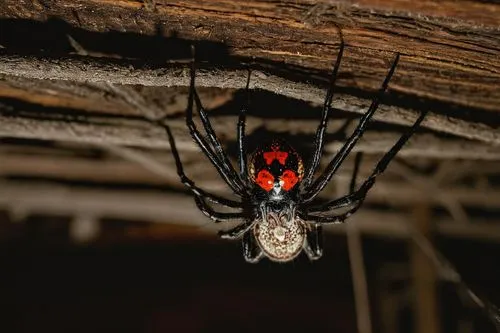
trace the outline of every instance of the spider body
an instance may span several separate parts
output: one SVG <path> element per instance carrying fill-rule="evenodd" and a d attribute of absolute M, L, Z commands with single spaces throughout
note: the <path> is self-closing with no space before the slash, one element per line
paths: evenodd
<path fill-rule="evenodd" d="M 258 214 L 262 218 L 256 222 L 252 230 L 258 246 L 269 259 L 280 262 L 290 261 L 298 255 L 306 244 L 306 225 L 297 217 L 295 208 L 298 198 L 300 182 L 304 175 L 304 167 L 302 158 L 293 147 L 283 140 L 277 138 L 266 143 L 254 151 L 250 156 L 248 168 L 249 178 L 253 184 L 254 197 L 258 198 L 256 204 L 259 210 Z"/>
<path fill-rule="evenodd" d="M 235 169 L 225 152 L 212 127 L 207 114 L 203 107 L 195 88 L 195 68 L 192 62 L 189 98 L 186 113 L 186 123 L 192 137 L 226 183 L 240 200 L 236 201 L 210 193 L 198 187 L 191 179 L 186 176 L 170 128 L 162 121 L 158 122 L 166 129 L 180 179 L 192 193 L 196 204 L 200 211 L 217 223 L 237 220 L 242 222 L 231 229 L 218 232 L 222 239 L 242 239 L 244 259 L 251 263 L 255 263 L 266 257 L 272 261 L 283 262 L 291 261 L 304 251 L 311 261 L 322 257 L 322 225 L 327 224 L 342 223 L 360 208 L 368 192 L 374 184 L 377 176 L 381 174 L 423 121 L 426 113 L 422 112 L 414 123 L 379 161 L 367 179 L 357 188 L 355 182 L 361 155 L 357 154 L 349 194 L 326 202 L 321 202 L 316 199 L 349 154 L 366 129 L 367 125 L 375 112 L 393 74 L 399 59 L 397 55 L 382 85 L 367 111 L 361 118 L 356 129 L 322 172 L 316 178 L 324 144 L 324 137 L 331 108 L 334 85 L 343 52 L 343 40 L 331 76 L 330 85 L 326 95 L 320 122 L 316 131 L 313 150 L 307 164 L 292 146 L 280 139 L 273 140 L 261 146 L 252 153 L 247 161 L 245 135 L 246 109 L 241 109 L 237 126 L 238 160 L 239 171 Z M 206 135 L 202 135 L 193 120 L 193 109 L 195 104 Z M 222 212 L 215 209 L 213 204 L 232 208 L 235 212 Z M 250 78 L 249 74 L 246 87 L 248 94 Z M 338 209 L 344 210 L 338 214 Z"/>

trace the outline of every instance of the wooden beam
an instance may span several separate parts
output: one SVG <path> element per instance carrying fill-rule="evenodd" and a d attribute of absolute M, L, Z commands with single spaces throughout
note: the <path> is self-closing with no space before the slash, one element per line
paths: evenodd
<path fill-rule="evenodd" d="M 53 20 L 61 20 L 60 29 L 52 32 L 70 33 L 76 29 L 97 33 L 116 32 L 115 37 L 122 37 L 125 43 L 128 37 L 117 33 L 125 30 L 128 34 L 173 36 L 190 41 L 206 41 L 224 53 L 248 58 L 282 61 L 304 67 L 328 71 L 337 52 L 339 40 L 336 26 L 341 26 L 348 47 L 344 69 L 357 74 L 357 84 L 368 85 L 375 89 L 379 83 L 372 74 L 377 73 L 383 75 L 386 71 L 383 65 L 393 52 L 402 53 L 409 61 L 402 66 L 401 72 L 409 74 L 396 80 L 399 90 L 459 103 L 498 110 L 498 98 L 494 81 L 489 81 L 484 78 L 498 79 L 500 66 L 495 60 L 498 54 L 498 40 L 495 33 L 498 26 L 498 6 L 489 4 L 479 4 L 469 1 L 450 2 L 438 11 L 434 11 L 437 6 L 429 0 L 426 5 L 406 3 L 404 7 L 396 1 L 388 1 L 384 6 L 377 1 L 364 1 L 363 6 L 353 5 L 347 1 L 341 1 L 334 6 L 327 2 L 295 1 L 282 1 L 278 4 L 265 1 L 180 1 L 158 2 L 154 10 L 145 9 L 141 0 L 112 1 L 106 0 L 78 0 L 46 3 L 42 8 L 29 1 L 8 0 L 0 13 L 1 17 L 45 22 L 49 16 Z M 480 96 L 451 93 L 451 88 L 467 91 L 479 83 L 484 90 Z M 90 43 L 81 45 L 87 49 L 98 48 L 98 44 Z M 189 43 L 185 43 L 185 50 L 189 56 Z M 471 35 L 468 31 L 473 31 L 478 37 Z"/>
<path fill-rule="evenodd" d="M 43 121 L 33 118 L 0 115 L 0 136 L 18 138 L 36 139 L 83 143 L 97 146 L 110 144 L 117 145 L 124 145 L 154 149 L 164 149 L 169 147 L 164 130 L 158 126 L 154 126 L 145 121 L 134 119 L 106 119 L 86 117 L 85 122 L 75 121 L 70 117 L 47 119 Z M 416 134 L 398 155 L 402 157 L 432 157 L 442 159 L 447 159 L 500 160 L 500 148 L 494 145 L 489 145 L 467 140 L 439 138 L 431 134 L 422 135 Z M 353 151 L 361 151 L 369 153 L 384 153 L 395 143 L 401 134 L 397 133 L 389 133 L 367 132 L 356 146 Z M 198 151 L 186 130 L 185 123 L 180 119 L 170 121 L 181 151 Z M 234 125 L 227 123 L 214 125 L 216 131 L 231 136 L 235 134 Z M 325 145 L 327 152 L 334 153 L 342 146 L 343 142 L 336 142 Z M 314 127 L 318 122 L 301 120 L 302 126 Z M 257 127 L 262 120 L 254 119 L 253 128 Z M 271 126 L 273 121 L 266 121 L 267 126 Z"/>
<path fill-rule="evenodd" d="M 44 2 L 43 6 L 28 0 L 7 0 L 0 13 L 6 31 L 16 31 L 16 35 L 4 40 L 0 60 L 0 73 L 31 78 L 83 81 L 106 81 L 114 83 L 171 86 L 186 86 L 188 73 L 177 66 L 165 66 L 167 60 L 176 62 L 190 58 L 190 44 L 197 46 L 199 59 L 211 68 L 200 72 L 199 85 L 237 88 L 244 85 L 245 71 L 233 69 L 251 61 L 256 69 L 255 86 L 284 95 L 321 104 L 323 100 L 327 77 L 339 47 L 338 26 L 343 32 L 346 49 L 337 84 L 339 93 L 334 101 L 334 107 L 361 114 L 369 103 L 369 96 L 378 88 L 396 52 L 401 53 L 401 61 L 390 87 L 391 97 L 377 115 L 378 119 L 408 125 L 418 109 L 429 109 L 431 114 L 423 126 L 456 135 L 499 144 L 500 136 L 495 129 L 498 122 L 500 98 L 497 93 L 500 76 L 498 29 L 498 5 L 468 1 L 448 2 L 438 6 L 434 1 L 408 2 L 367 0 L 354 4 L 349 1 L 328 2 L 294 1 L 180 1 L 158 2 L 153 9 L 136 0 L 111 1 L 107 0 L 69 0 L 61 2 Z M 98 54 L 99 58 L 72 56 L 74 49 L 68 39 L 69 34 L 86 49 Z M 19 52 L 19 40 L 29 41 L 34 32 L 52 37 L 24 43 L 22 56 Z"/>
<path fill-rule="evenodd" d="M 0 54 L 0 74 L 15 76 L 33 80 L 39 79 L 46 80 L 62 80 L 98 83 L 106 82 L 117 84 L 175 87 L 176 86 L 188 86 L 188 73 L 177 68 L 169 69 L 163 69 L 134 68 L 130 64 L 108 63 L 94 59 L 58 59 L 56 63 L 52 60 L 43 58 Z M 500 136 L 493 126 L 484 121 L 464 120 L 456 115 L 441 115 L 441 106 L 435 106 L 425 105 L 430 112 L 422 124 L 423 127 L 462 137 L 500 145 Z M 263 89 L 280 95 L 321 105 L 324 101 L 326 91 L 325 87 L 298 82 L 294 82 L 281 77 L 255 70 L 251 83 L 251 89 Z M 197 87 L 212 87 L 238 89 L 243 89 L 247 72 L 243 70 L 225 70 L 219 69 L 215 71 L 197 71 Z M 410 106 L 391 105 L 382 103 L 373 119 L 395 124 L 410 125 L 415 118 L 418 110 Z M 371 98 L 364 98 L 340 92 L 336 94 L 331 107 L 344 111 L 362 114 L 366 111 L 371 102 Z M 384 77 L 380 74 L 380 81 Z M 496 118 L 492 113 L 491 117 Z"/>

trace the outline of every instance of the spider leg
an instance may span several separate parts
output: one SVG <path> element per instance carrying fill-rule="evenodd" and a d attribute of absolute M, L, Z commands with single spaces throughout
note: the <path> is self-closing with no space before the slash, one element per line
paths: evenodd
<path fill-rule="evenodd" d="M 346 219 L 356 212 L 361 206 L 363 200 L 361 200 L 353 207 L 346 212 L 342 214 L 334 215 L 314 215 L 307 213 L 298 213 L 299 217 L 305 221 L 311 221 L 312 223 L 327 224 L 339 224 L 344 223 Z"/>
<path fill-rule="evenodd" d="M 237 128 L 237 132 L 239 165 L 239 169 L 241 178 L 248 181 L 248 174 L 246 154 L 245 136 L 246 113 L 249 109 L 249 86 L 251 74 L 250 68 L 249 70 L 246 85 L 246 89 L 247 99 L 245 108 L 240 109 Z"/>
<path fill-rule="evenodd" d="M 193 92 L 197 110 L 200 116 L 201 121 L 207 134 L 208 139 L 214 148 L 217 155 L 222 162 L 222 165 L 231 176 L 238 185 L 244 189 L 244 185 L 240 177 L 236 172 L 228 157 L 223 148 L 214 131 L 209 118 L 205 110 L 202 105 L 201 101 L 198 94 L 196 90 Z M 189 116 L 190 116 L 192 120 L 192 112 Z M 192 70 L 194 74 L 194 67 Z"/>
<path fill-rule="evenodd" d="M 306 189 L 306 192 L 303 197 L 303 202 L 306 203 L 312 201 L 328 183 L 334 174 L 351 151 L 356 143 L 363 134 L 368 124 L 378 107 L 381 98 L 387 89 L 389 82 L 393 75 L 399 60 L 399 54 L 397 54 L 389 71 L 375 98 L 373 100 L 367 112 L 362 116 L 356 129 L 340 150 L 330 162 L 323 173 L 311 186 Z"/>
<path fill-rule="evenodd" d="M 196 99 L 197 107 L 200 107 L 198 104 L 199 99 L 195 89 L 195 71 L 194 60 L 192 63 L 190 74 L 190 85 L 188 103 L 186 111 L 186 121 L 190 134 L 203 152 L 209 159 L 221 176 L 232 190 L 237 194 L 241 196 L 246 195 L 246 191 L 244 186 L 236 173 L 230 163 L 228 164 L 224 158 L 221 161 L 221 156 L 214 152 L 207 142 L 198 130 L 193 120 L 193 101 Z M 216 150 L 218 141 L 209 123 L 206 122 L 207 118 L 205 113 L 201 111 L 200 116 L 209 138 L 214 145 Z M 219 143 L 218 147 L 222 150 Z"/>
<path fill-rule="evenodd" d="M 359 168 L 361 163 L 363 154 L 362 152 L 358 152 L 355 157 L 354 167 L 349 189 L 349 194 L 351 194 L 354 192 L 355 192 L 357 176 L 359 172 Z"/>
<path fill-rule="evenodd" d="M 168 125 L 164 124 L 163 122 L 159 122 L 161 126 L 165 129 L 167 134 L 172 152 L 175 160 L 177 172 L 181 181 L 194 195 L 202 197 L 207 199 L 215 203 L 225 206 L 235 208 L 241 208 L 243 203 L 224 198 L 207 192 L 200 188 L 196 186 L 194 182 L 189 178 L 185 175 L 183 167 L 176 145 L 174 137 Z"/>
<path fill-rule="evenodd" d="M 239 225 L 231 229 L 227 230 L 222 230 L 218 232 L 219 237 L 223 239 L 237 239 L 241 237 L 253 227 L 255 223 L 254 221 L 247 221 L 247 222 L 239 224 Z"/>
<path fill-rule="evenodd" d="M 332 208 L 335 209 L 349 206 L 354 203 L 354 206 L 346 212 L 342 214 L 338 215 L 322 216 L 316 216 L 308 215 L 312 220 L 321 223 L 329 223 L 333 224 L 342 223 L 359 209 L 365 197 L 359 198 L 359 193 L 355 192 L 356 182 L 357 175 L 359 171 L 359 166 L 361 162 L 362 157 L 362 153 L 357 153 L 355 159 L 355 163 L 353 173 L 350 184 L 350 191 L 348 195 L 343 197 L 336 200 L 331 201 L 319 207 L 314 211 L 319 212 L 329 212 Z"/>
<path fill-rule="evenodd" d="M 339 29 L 340 42 L 340 46 L 330 79 L 329 86 L 325 99 L 322 112 L 322 118 L 320 123 L 318 126 L 315 137 L 314 150 L 312 157 L 302 182 L 304 187 L 308 187 L 312 181 L 313 176 L 319 165 L 324 144 L 324 136 L 331 111 L 331 107 L 338 70 L 340 66 L 344 48 L 344 40 L 341 32 Z"/>
<path fill-rule="evenodd" d="M 248 232 L 243 235 L 242 243 L 243 247 L 243 251 L 245 260 L 249 263 L 256 263 L 260 261 L 264 256 L 264 254 L 260 247 L 256 244 L 256 241 L 253 234 Z"/>
<path fill-rule="evenodd" d="M 319 223 L 342 223 L 350 216 L 357 211 L 363 202 L 368 192 L 374 184 L 377 176 L 384 172 L 390 162 L 413 134 L 420 125 L 427 113 L 427 111 L 423 111 L 414 123 L 413 126 L 406 131 L 393 146 L 379 161 L 370 175 L 357 190 L 345 197 L 351 199 L 356 205 L 343 214 L 324 216 L 312 215 L 308 213 L 302 214 L 301 218 Z M 331 202 L 339 202 L 345 198 L 341 198 L 327 203 L 322 206 L 318 206 L 315 212 L 327 212 L 334 207 Z M 351 183 L 351 188 L 353 189 L 355 185 L 355 179 Z"/>
<path fill-rule="evenodd" d="M 358 193 L 355 193 L 356 181 L 362 157 L 362 153 L 360 152 L 356 154 L 353 173 L 350 184 L 350 190 L 349 195 L 344 196 L 330 201 L 319 205 L 309 206 L 306 210 L 309 212 L 323 212 L 328 211 L 332 209 L 337 209 L 347 207 L 359 202 Z"/>
<path fill-rule="evenodd" d="M 310 260 L 315 260 L 320 259 L 323 253 L 323 243 L 322 224 L 311 224 L 312 230 L 307 230 L 306 240 L 306 244 L 304 248 L 305 251 Z M 356 180 L 359 170 L 359 166 L 361 162 L 362 153 L 356 154 L 354 168 L 353 173 L 350 184 L 350 195 L 354 192 L 356 184 Z M 345 207 L 353 203 L 349 200 L 345 200 L 341 202 L 337 202 L 340 200 L 334 200 L 337 201 L 335 208 Z M 346 196 L 340 199 L 348 197 Z"/>
<path fill-rule="evenodd" d="M 306 238 L 306 243 L 304 247 L 306 254 L 311 261 L 320 259 L 323 253 L 323 240 L 322 225 L 316 224 L 312 224 L 311 227 L 312 229 L 307 231 Z"/>
<path fill-rule="evenodd" d="M 235 212 L 228 213 L 220 212 L 216 211 L 208 205 L 204 199 L 200 196 L 194 196 L 195 203 L 200 211 L 205 215 L 217 223 L 222 222 L 229 221 L 237 219 L 241 219 L 245 218 L 244 213 L 240 212 L 233 213 Z"/>
<path fill-rule="evenodd" d="M 308 213 L 325 212 L 329 211 L 333 209 L 338 209 L 347 207 L 357 203 L 359 201 L 359 197 L 357 193 L 353 193 L 330 201 L 325 203 L 313 206 L 308 207 L 306 210 Z"/>

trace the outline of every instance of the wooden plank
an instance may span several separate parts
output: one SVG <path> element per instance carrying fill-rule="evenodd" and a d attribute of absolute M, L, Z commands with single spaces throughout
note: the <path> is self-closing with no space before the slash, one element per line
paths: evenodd
<path fill-rule="evenodd" d="M 78 121 L 78 117 L 71 115 L 48 114 L 45 116 L 26 112 L 26 117 L 13 116 L 12 114 L 0 115 L 0 135 L 6 137 L 51 140 L 84 143 L 96 146 L 117 145 L 125 145 L 155 149 L 164 149 L 169 147 L 164 130 L 143 120 L 131 118 L 102 118 L 84 115 L 84 121 Z M 407 157 L 417 156 L 444 159 L 463 159 L 500 161 L 500 148 L 495 145 L 490 145 L 463 139 L 442 138 L 431 134 L 421 134 L 417 133 L 401 151 L 398 156 Z M 397 140 L 401 134 L 397 132 L 384 133 L 368 130 L 353 151 L 363 151 L 369 153 L 382 153 L 387 151 Z M 185 122 L 181 119 L 174 119 L 169 122 L 178 141 L 179 149 L 185 151 L 199 151 L 187 132 Z M 223 119 L 212 119 L 216 132 L 223 135 L 228 139 L 234 137 L 236 120 L 230 122 Z M 263 126 L 269 129 L 283 128 L 281 120 L 264 120 L 256 118 L 249 118 L 248 133 L 258 127 Z M 301 120 L 297 123 L 304 129 L 311 129 L 308 133 L 299 133 L 311 135 L 318 122 Z M 331 154 L 336 152 L 344 143 L 339 141 L 331 142 L 326 145 L 325 150 Z M 17 109 L 15 113 L 22 114 L 23 110 Z M 39 116 L 43 116 L 44 121 L 39 120 Z"/>
<path fill-rule="evenodd" d="M 118 83 L 169 85 L 187 85 L 186 72 L 178 68 L 165 72 L 164 68 L 158 69 L 158 59 L 182 60 L 189 56 L 189 45 L 196 45 L 200 59 L 214 66 L 230 67 L 251 61 L 265 75 L 255 84 L 261 88 L 321 104 L 326 78 L 338 50 L 339 42 L 336 26 L 341 26 L 347 46 L 338 82 L 340 94 L 334 103 L 334 107 L 361 113 L 369 103 L 367 95 L 379 86 L 396 51 L 402 53 L 401 63 L 391 84 L 390 108 L 381 108 L 379 116 L 390 121 L 407 124 L 414 115 L 410 109 L 431 108 L 432 114 L 423 126 L 454 134 L 498 144 L 500 140 L 496 130 L 500 101 L 498 90 L 500 75 L 498 25 L 498 5 L 465 1 L 444 3 L 443 7 L 432 1 L 416 4 L 405 1 L 364 1 L 361 6 L 342 2 L 334 6 L 325 2 L 293 1 L 272 2 L 264 1 L 190 1 L 158 3 L 153 11 L 143 7 L 143 2 L 130 0 L 118 1 L 69 1 L 39 4 L 28 1 L 9 0 L 0 12 L 7 28 L 20 24 L 32 33 L 34 29 L 50 32 L 52 37 L 37 43 L 27 53 L 36 53 L 36 57 L 13 55 L 16 51 L 16 43 L 6 39 L 0 62 L 0 73 L 15 75 L 84 81 L 103 80 Z M 206 76 L 201 72 L 200 85 L 212 86 L 241 87 L 244 83 L 244 72 L 211 72 Z M 63 57 L 74 51 L 66 35 L 74 36 L 84 47 L 96 52 L 112 54 L 113 58 L 69 60 Z M 290 80 L 279 82 L 274 76 L 298 77 L 303 81 L 308 79 L 311 83 L 298 90 L 298 86 L 290 86 Z M 45 44 L 47 58 L 40 58 L 39 49 Z M 150 65 L 147 71 L 139 68 L 137 60 Z M 19 37 L 21 29 L 17 29 L 17 39 L 29 38 L 30 33 Z M 320 84 L 322 89 L 310 90 Z M 25 27 L 33 24 L 32 31 Z"/>

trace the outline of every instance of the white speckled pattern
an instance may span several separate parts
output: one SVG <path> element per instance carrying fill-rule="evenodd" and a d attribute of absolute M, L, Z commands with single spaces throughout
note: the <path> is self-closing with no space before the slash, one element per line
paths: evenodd
<path fill-rule="evenodd" d="M 289 220 L 286 215 L 277 216 L 275 213 L 268 213 L 267 218 L 255 224 L 254 231 L 255 237 L 260 247 L 268 258 L 274 261 L 285 262 L 294 259 L 301 251 L 305 243 L 306 238 L 305 228 L 301 220 L 293 218 Z"/>

